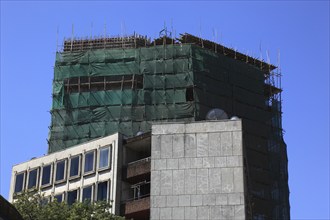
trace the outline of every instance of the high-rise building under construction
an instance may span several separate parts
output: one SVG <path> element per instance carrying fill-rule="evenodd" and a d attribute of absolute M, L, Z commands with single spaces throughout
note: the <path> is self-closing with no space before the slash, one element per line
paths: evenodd
<path fill-rule="evenodd" d="M 119 132 L 128 140 L 151 131 L 152 124 L 171 123 L 197 123 L 204 120 L 208 112 L 215 108 L 223 109 L 229 117 L 237 116 L 242 122 L 242 164 L 244 176 L 241 180 L 244 191 L 243 201 L 245 217 L 249 219 L 289 219 L 290 215 L 286 144 L 283 139 L 283 132 L 281 120 L 281 75 L 276 66 L 246 55 L 216 43 L 185 33 L 177 40 L 165 35 L 157 39 L 151 40 L 144 36 L 136 35 L 125 37 L 104 37 L 93 39 L 65 39 L 62 51 L 56 53 L 53 87 L 53 96 L 48 154 L 53 153 L 99 138 Z M 151 200 L 155 201 L 156 191 L 153 182 L 158 171 L 155 161 L 151 165 Z M 153 143 L 164 134 L 158 127 L 152 134 L 151 155 L 151 161 L 157 160 L 152 154 L 155 150 Z M 161 218 L 161 209 L 167 206 L 159 207 L 151 201 L 151 219 L 159 219 L 152 214 Z M 193 156 L 199 156 L 198 148 L 200 140 L 198 134 L 202 130 L 196 129 L 194 139 L 198 151 Z M 205 141 L 210 144 L 215 141 L 209 133 L 218 132 L 215 128 L 208 132 Z M 172 130 L 171 149 L 175 151 L 175 134 Z M 204 171 L 196 168 L 191 174 L 197 176 Z M 193 141 L 184 135 L 184 146 Z M 214 159 L 209 146 L 206 156 Z M 174 171 L 171 171 L 171 182 L 174 178 Z M 206 202 L 206 208 L 213 202 Z M 160 146 L 164 149 L 164 141 Z M 193 208 L 185 212 L 189 214 Z M 160 168 L 160 172 L 166 172 Z M 181 130 L 182 135 L 186 132 Z M 222 184 L 224 179 L 219 180 Z M 194 207 L 191 201 L 190 206 Z"/>

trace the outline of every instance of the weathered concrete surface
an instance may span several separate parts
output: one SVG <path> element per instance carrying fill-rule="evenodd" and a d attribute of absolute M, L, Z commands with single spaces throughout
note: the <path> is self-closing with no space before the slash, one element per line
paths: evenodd
<path fill-rule="evenodd" d="M 222 121 L 169 124 L 161 124 L 153 125 L 152 132 L 151 184 L 151 220 L 168 219 L 190 219 L 245 219 L 244 179 L 243 174 L 242 125 L 241 120 L 230 121 L 230 120 Z"/>

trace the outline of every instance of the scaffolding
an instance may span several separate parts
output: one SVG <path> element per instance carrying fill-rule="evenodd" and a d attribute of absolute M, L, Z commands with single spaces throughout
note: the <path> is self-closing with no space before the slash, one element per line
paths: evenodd
<path fill-rule="evenodd" d="M 150 39 L 149 39 L 145 36 L 140 35 L 134 33 L 133 35 L 129 36 L 106 37 L 101 37 L 90 39 L 92 38 L 79 39 L 75 38 L 65 39 L 64 42 L 63 48 L 63 52 L 72 52 L 89 50 L 94 49 L 92 50 L 99 49 L 104 49 L 127 48 L 135 48 L 149 46 L 150 44 Z"/>
<path fill-rule="evenodd" d="M 245 151 L 250 162 L 245 161 L 246 176 L 249 177 L 247 183 L 247 209 L 251 218 L 261 215 L 266 217 L 288 219 L 289 215 L 286 147 L 283 138 L 281 102 L 282 104 L 281 72 L 273 65 L 216 43 L 184 32 L 178 40 L 164 35 L 152 41 L 145 36 L 135 34 L 127 37 L 104 37 L 93 39 L 69 39 L 64 41 L 63 51 L 57 52 L 54 72 L 52 116 L 49 141 L 49 153 L 63 149 L 100 137 L 119 132 L 128 137 L 133 137 L 139 132 L 149 132 L 153 121 L 193 121 L 204 120 L 208 111 L 213 108 L 220 108 L 226 111 L 228 115 L 243 118 Z"/>
<path fill-rule="evenodd" d="M 50 130 L 49 153 L 72 146 L 94 138 L 105 136 L 116 132 L 120 132 L 128 137 L 132 137 L 139 131 L 145 132 L 150 131 L 152 121 L 159 120 L 193 120 L 194 115 L 193 111 L 194 107 L 191 101 L 187 102 L 186 95 L 193 83 L 191 67 L 191 45 L 166 45 L 166 49 L 161 45 L 146 47 L 99 49 L 97 44 L 97 48 L 79 51 L 65 51 L 57 53 L 54 72 L 53 91 L 53 104 L 51 112 L 52 120 Z M 75 41 L 78 46 L 80 43 Z"/>

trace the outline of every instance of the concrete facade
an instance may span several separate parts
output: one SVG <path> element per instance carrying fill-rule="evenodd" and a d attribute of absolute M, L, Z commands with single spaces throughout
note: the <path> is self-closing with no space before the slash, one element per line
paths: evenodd
<path fill-rule="evenodd" d="M 121 160 L 122 156 L 120 151 L 122 144 L 122 138 L 120 134 L 117 133 L 103 138 L 101 138 L 60 151 L 13 166 L 9 199 L 10 203 L 14 201 L 16 195 L 21 193 L 15 193 L 15 182 L 18 174 L 24 174 L 23 191 L 30 191 L 27 189 L 28 181 L 28 176 L 31 170 L 38 169 L 37 182 L 36 187 L 32 190 L 33 192 L 42 194 L 51 200 L 57 195 L 63 195 L 63 201 L 67 199 L 67 193 L 74 190 L 78 190 L 78 201 L 82 201 L 82 189 L 87 186 L 92 186 L 92 201 L 96 200 L 97 190 L 97 183 L 108 182 L 107 197 L 107 201 L 113 201 L 111 213 L 119 214 L 120 208 L 121 182 Z M 62 161 L 66 160 L 65 171 L 65 180 L 59 183 L 55 183 L 55 165 L 57 161 Z M 74 157 L 80 155 L 79 170 L 79 174 L 75 179 L 70 179 L 69 176 L 70 158 Z M 106 169 L 99 169 L 100 149 L 109 147 L 110 148 L 109 156 L 110 160 L 109 165 Z M 94 152 L 94 171 L 86 173 L 84 173 L 83 166 L 85 159 L 85 155 L 89 152 Z M 51 164 L 51 185 L 44 187 L 42 185 L 42 168 Z"/>
<path fill-rule="evenodd" d="M 152 126 L 151 165 L 150 219 L 154 220 L 165 219 L 246 219 L 244 188 L 243 150 L 242 129 L 242 124 L 241 120 L 225 120 L 221 121 L 198 122 L 186 124 L 182 123 L 156 124 Z"/>

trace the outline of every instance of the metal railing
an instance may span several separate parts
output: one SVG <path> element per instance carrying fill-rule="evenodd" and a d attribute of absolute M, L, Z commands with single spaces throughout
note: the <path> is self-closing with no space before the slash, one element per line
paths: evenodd
<path fill-rule="evenodd" d="M 151 157 L 147 157 L 147 158 L 140 159 L 129 163 L 126 165 L 130 166 L 144 163 L 149 162 L 151 161 Z"/>

